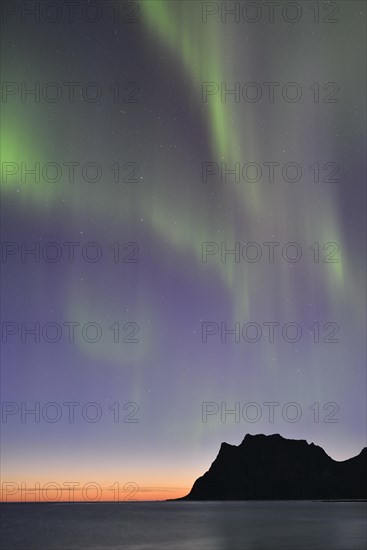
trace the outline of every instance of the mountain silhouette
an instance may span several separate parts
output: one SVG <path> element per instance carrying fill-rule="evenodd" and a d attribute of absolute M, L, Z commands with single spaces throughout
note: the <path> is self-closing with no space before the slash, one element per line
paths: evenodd
<path fill-rule="evenodd" d="M 367 448 L 363 449 L 359 455 L 343 462 L 338 462 L 329 457 L 322 448 L 306 441 L 286 439 L 279 435 L 251 435 L 247 434 L 239 446 L 222 443 L 218 455 L 207 472 L 196 480 L 189 494 L 177 500 L 283 500 L 344 499 L 366 499 Z"/>

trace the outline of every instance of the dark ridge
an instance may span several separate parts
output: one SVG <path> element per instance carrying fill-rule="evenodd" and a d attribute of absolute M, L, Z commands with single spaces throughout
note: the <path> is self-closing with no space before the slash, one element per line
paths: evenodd
<path fill-rule="evenodd" d="M 334 461 L 321 447 L 303 440 L 286 439 L 278 434 L 270 435 L 251 435 L 247 434 L 239 446 L 222 443 L 218 455 L 207 472 L 196 480 L 189 494 L 177 500 L 312 500 L 329 499 L 333 500 L 366 499 L 367 495 L 366 481 L 367 463 L 367 448 L 363 449 L 359 455 L 342 462 Z"/>

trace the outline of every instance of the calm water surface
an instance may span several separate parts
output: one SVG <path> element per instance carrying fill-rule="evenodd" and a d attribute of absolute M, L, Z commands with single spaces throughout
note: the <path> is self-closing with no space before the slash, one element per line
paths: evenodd
<path fill-rule="evenodd" d="M 2 504 L 1 509 L 2 514 L 1 531 L 1 550 L 101 550 L 123 549 L 130 550 L 322 550 L 366 550 L 366 503 L 344 502 L 333 503 L 323 502 L 292 502 L 186 502 L 67 504 Z"/>

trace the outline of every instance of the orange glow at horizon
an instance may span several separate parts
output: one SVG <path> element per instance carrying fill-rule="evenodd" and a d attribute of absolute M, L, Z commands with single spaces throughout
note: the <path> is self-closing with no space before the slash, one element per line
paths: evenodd
<path fill-rule="evenodd" d="M 78 502 L 82 503 L 109 502 L 163 501 L 169 499 L 179 498 L 189 493 L 191 487 L 160 487 L 140 486 L 135 482 L 125 482 L 127 483 L 114 482 L 109 485 L 102 484 L 95 481 L 88 481 L 84 483 L 73 481 L 55 482 L 55 481 L 27 483 L 23 481 L 18 482 L 12 481 L 3 481 L 1 487 L 1 502 L 26 503 L 37 503 Z"/>
<path fill-rule="evenodd" d="M 15 460 L 6 468 L 7 476 L 3 476 L 1 485 L 0 502 L 80 502 L 85 503 L 104 502 L 161 501 L 183 497 L 189 493 L 194 482 L 206 469 L 201 467 L 181 469 L 179 477 L 176 466 L 169 465 L 165 468 L 160 467 L 148 472 L 146 468 L 136 465 L 132 468 L 97 468 L 90 464 L 83 469 L 75 465 L 49 463 L 45 464 L 30 464 L 26 471 L 22 470 L 18 462 Z"/>

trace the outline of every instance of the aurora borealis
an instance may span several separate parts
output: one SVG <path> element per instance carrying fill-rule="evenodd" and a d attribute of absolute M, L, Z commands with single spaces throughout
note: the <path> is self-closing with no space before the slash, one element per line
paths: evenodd
<path fill-rule="evenodd" d="M 365 3 L 361 1 L 320 2 L 318 23 L 308 1 L 275 3 L 301 5 L 301 12 L 274 10 L 274 21 L 269 20 L 269 2 L 197 2 L 186 0 L 144 0 L 136 3 L 79 2 L 71 23 L 69 8 L 61 1 L 60 20 L 48 21 L 58 13 L 52 6 L 42 13 L 43 2 L 25 3 L 39 5 L 39 17 L 24 14 L 24 2 L 5 2 L 2 14 L 1 160 L 2 216 L 2 397 L 3 479 L 8 483 L 96 482 L 104 487 L 136 483 L 138 500 L 182 496 L 214 458 L 222 441 L 238 444 L 246 433 L 279 433 L 285 437 L 312 440 L 338 461 L 356 455 L 366 443 L 365 310 L 365 65 Z M 221 402 L 231 409 L 253 402 L 261 408 L 259 421 L 231 415 L 221 418 Z M 280 410 L 288 403 L 297 403 L 303 413 L 297 423 L 284 418 Z M 292 326 L 285 338 L 282 329 L 287 322 L 302 328 L 302 335 L 292 343 Z M 249 8 L 227 16 L 223 4 Z M 247 340 L 239 332 L 246 323 L 253 323 Z M 277 323 L 273 342 L 268 338 L 269 324 Z M 265 403 L 276 403 L 273 423 Z M 41 413 L 46 403 L 57 403 L 47 416 Z M 26 409 L 39 406 L 39 417 L 25 414 Z M 25 330 L 39 326 L 39 341 Z M 258 341 L 250 341 L 257 326 L 263 327 Z M 247 243 L 255 243 L 248 255 L 239 253 Z M 89 418 L 83 405 L 97 403 Z M 78 403 L 72 422 L 68 403 Z M 95 411 L 102 411 L 98 421 L 90 421 Z M 296 250 L 302 250 L 298 261 L 291 261 Z M 203 402 L 206 410 L 213 413 L 203 421 Z M 222 328 L 238 332 L 224 337 Z M 80 6 L 93 5 L 83 16 Z M 213 330 L 204 341 L 203 329 Z M 251 260 L 260 247 L 259 261 Z M 49 421 L 61 411 L 59 421 Z M 334 410 L 332 421 L 324 420 Z"/>

